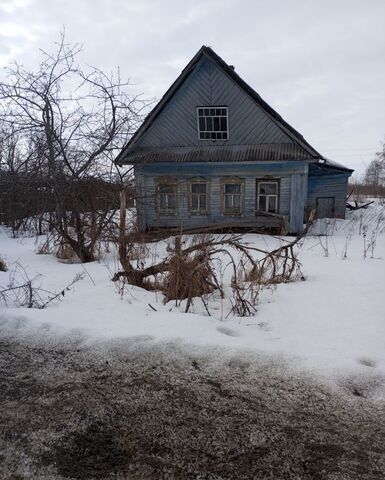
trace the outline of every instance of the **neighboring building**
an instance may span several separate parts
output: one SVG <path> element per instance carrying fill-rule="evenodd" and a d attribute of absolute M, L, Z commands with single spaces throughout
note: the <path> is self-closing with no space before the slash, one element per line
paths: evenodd
<path fill-rule="evenodd" d="M 169 227 L 186 229 L 213 226 L 218 228 L 231 226 L 258 229 L 282 229 L 292 233 L 299 233 L 310 209 L 316 209 L 319 217 L 333 217 L 344 218 L 347 183 L 352 170 L 324 158 L 294 129 L 287 123 L 250 87 L 210 48 L 203 46 L 172 85 L 116 159 L 117 165 L 134 164 L 138 218 L 141 230 Z"/>

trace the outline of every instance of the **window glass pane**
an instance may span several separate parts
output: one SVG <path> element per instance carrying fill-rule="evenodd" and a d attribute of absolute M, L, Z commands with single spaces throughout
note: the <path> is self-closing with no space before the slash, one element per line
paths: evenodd
<path fill-rule="evenodd" d="M 274 213 L 276 212 L 276 196 L 270 196 L 269 199 L 269 212 Z"/>
<path fill-rule="evenodd" d="M 206 211 L 206 204 L 207 196 L 205 195 L 200 195 L 200 210 L 202 211 Z"/>
<path fill-rule="evenodd" d="M 223 139 L 227 140 L 228 136 L 227 132 L 228 126 L 227 115 L 228 113 L 227 108 L 214 107 L 208 108 L 201 107 L 197 109 L 198 121 L 199 139 L 209 139 L 214 140 L 219 139 Z M 204 134 L 210 132 L 209 136 Z"/>
<path fill-rule="evenodd" d="M 160 197 L 160 207 L 162 210 L 166 210 L 167 208 L 167 206 L 166 195 L 161 194 Z"/>
<path fill-rule="evenodd" d="M 266 211 L 266 196 L 260 195 L 259 198 L 259 210 L 262 211 Z"/>
<path fill-rule="evenodd" d="M 235 211 L 239 211 L 240 209 L 240 195 L 234 195 L 233 198 L 233 208 Z"/>
<path fill-rule="evenodd" d="M 227 211 L 231 210 L 232 204 L 232 196 L 230 195 L 225 195 L 224 200 L 225 210 Z"/>
<path fill-rule="evenodd" d="M 176 210 L 176 196 L 174 195 L 168 195 L 168 209 L 172 210 Z"/>
<path fill-rule="evenodd" d="M 241 185 L 236 183 L 232 184 L 228 183 L 229 184 L 225 184 L 225 193 L 228 194 L 239 194 L 241 191 Z"/>
<path fill-rule="evenodd" d="M 198 196 L 196 195 L 192 195 L 191 200 L 191 206 L 192 210 L 197 210 L 198 208 Z"/>
<path fill-rule="evenodd" d="M 260 183 L 259 186 L 259 193 L 264 194 L 276 194 L 277 192 L 277 183 Z"/>
<path fill-rule="evenodd" d="M 205 139 L 210 139 L 210 134 L 211 133 L 207 132 L 203 135 L 205 135 Z"/>
<path fill-rule="evenodd" d="M 191 189 L 192 193 L 206 193 L 206 184 L 204 183 L 192 183 L 191 185 Z"/>
<path fill-rule="evenodd" d="M 159 187 L 159 191 L 161 194 L 170 193 L 174 193 L 174 188 L 176 187 L 172 184 L 160 184 Z"/>

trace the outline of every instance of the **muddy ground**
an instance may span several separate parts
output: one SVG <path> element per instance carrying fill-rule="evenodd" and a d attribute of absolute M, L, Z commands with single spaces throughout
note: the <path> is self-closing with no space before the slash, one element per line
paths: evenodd
<path fill-rule="evenodd" d="M 377 395 L 384 380 L 373 373 L 367 377 L 341 379 L 333 386 L 288 369 L 280 362 L 251 356 L 190 349 L 173 344 L 153 345 L 149 337 L 89 346 L 79 338 L 46 342 L 6 335 L 1 338 L 0 346 L 0 479 L 28 479 L 111 479 L 150 480 L 154 479 L 228 480 L 257 479 L 372 480 L 385 478 L 384 405 Z"/>

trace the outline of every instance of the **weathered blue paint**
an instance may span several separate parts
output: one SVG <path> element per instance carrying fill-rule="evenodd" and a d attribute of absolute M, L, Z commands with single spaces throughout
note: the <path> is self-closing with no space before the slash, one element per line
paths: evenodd
<path fill-rule="evenodd" d="M 279 215 L 285 219 L 290 233 L 298 233 L 302 230 L 306 210 L 315 208 L 318 197 L 334 197 L 335 216 L 344 216 L 347 179 L 352 172 L 334 163 L 328 162 L 249 87 L 210 49 L 203 46 L 152 112 L 116 160 L 118 164 L 134 164 L 137 194 L 137 206 L 140 229 L 171 227 L 189 228 L 193 227 L 234 225 L 254 227 L 264 227 L 277 225 L 277 218 L 262 216 L 256 212 L 256 180 L 265 177 L 279 180 Z M 197 124 L 197 108 L 206 106 L 228 106 L 229 140 L 199 140 Z M 161 215 L 157 209 L 156 194 L 159 177 L 172 177 L 177 185 L 177 211 L 172 215 Z M 236 177 L 242 180 L 243 196 L 242 214 L 238 216 L 226 215 L 223 210 L 223 184 L 227 177 Z M 193 177 L 203 177 L 208 183 L 208 210 L 206 215 L 196 215 L 189 211 L 189 183 Z"/>
<path fill-rule="evenodd" d="M 256 180 L 262 178 L 275 179 L 279 180 L 280 185 L 278 214 L 285 218 L 291 232 L 295 233 L 301 231 L 303 224 L 303 216 L 306 193 L 308 166 L 307 162 L 257 163 L 244 162 L 235 169 L 233 164 L 212 164 L 208 163 L 184 164 L 157 164 L 135 165 L 135 175 L 137 183 L 137 189 L 141 194 L 137 201 L 138 216 L 140 225 L 142 229 L 166 227 L 179 227 L 188 228 L 211 225 L 219 226 L 232 224 L 253 227 L 264 227 L 278 225 L 277 219 L 258 216 L 256 212 Z M 178 210 L 175 215 L 164 216 L 158 213 L 156 207 L 156 189 L 157 181 L 162 177 L 172 177 L 177 184 L 178 194 Z M 243 181 L 244 189 L 244 201 L 242 214 L 238 216 L 231 216 L 223 213 L 223 182 L 230 177 L 235 176 Z M 196 177 L 204 178 L 208 183 L 208 215 L 200 215 L 192 214 L 189 210 L 189 182 Z"/>
<path fill-rule="evenodd" d="M 197 115 L 196 110 L 198 106 L 208 106 L 217 105 L 228 106 L 229 140 L 216 140 L 215 145 L 232 145 L 270 143 L 293 143 L 292 139 L 268 117 L 266 113 L 208 57 L 202 56 L 194 69 L 170 100 L 154 122 L 136 144 L 136 148 L 146 147 L 189 146 L 200 146 L 204 144 L 213 145 L 212 140 L 199 140 L 197 129 Z"/>
<path fill-rule="evenodd" d="M 140 165 L 135 165 L 135 171 L 137 174 L 150 175 L 163 175 L 177 173 L 181 175 L 211 175 L 218 176 L 218 174 L 235 175 L 233 174 L 261 176 L 271 174 L 303 173 L 307 168 L 308 163 L 304 161 L 283 161 L 281 162 L 240 162 L 235 165 L 231 162 L 224 162 L 219 164 L 206 162 L 191 162 L 184 164 L 162 162 L 164 163 L 151 163 Z"/>
<path fill-rule="evenodd" d="M 309 169 L 308 186 L 308 190 L 306 208 L 308 211 L 317 209 L 317 198 L 324 197 L 329 197 L 334 199 L 334 216 L 337 218 L 345 218 L 346 206 L 346 201 L 348 180 L 351 173 L 346 171 L 341 171 L 324 168 L 317 168 L 313 166 Z"/>

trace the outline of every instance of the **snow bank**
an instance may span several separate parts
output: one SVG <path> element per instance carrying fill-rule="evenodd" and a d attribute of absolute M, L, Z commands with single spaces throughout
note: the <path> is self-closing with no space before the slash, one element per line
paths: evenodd
<path fill-rule="evenodd" d="M 243 318 L 225 317 L 220 299 L 212 302 L 211 309 L 213 316 L 209 317 L 199 302 L 195 302 L 196 313 L 183 314 L 172 302 L 164 306 L 161 294 L 149 292 L 129 286 L 122 299 L 110 279 L 116 267 L 113 254 L 109 254 L 103 262 L 84 265 L 59 263 L 52 255 L 36 255 L 36 242 L 33 238 L 11 239 L 5 230 L 0 232 L 0 253 L 10 267 L 19 261 L 30 277 L 40 273 L 41 286 L 51 291 L 58 291 L 70 283 L 77 273 L 84 273 L 84 279 L 76 283 L 61 301 L 52 303 L 44 310 L 0 307 L 0 328 L 16 335 L 49 335 L 53 337 L 80 335 L 85 343 L 116 338 L 125 339 L 145 338 L 151 342 L 175 341 L 181 344 L 220 348 L 225 352 L 235 350 L 284 357 L 288 363 L 329 374 L 347 372 L 385 374 L 384 284 L 385 276 L 384 208 L 375 204 L 366 210 L 349 213 L 347 220 L 319 221 L 299 253 L 306 281 L 282 285 L 273 290 L 263 291 L 256 317 Z M 249 234 L 244 239 L 260 247 L 276 244 L 278 240 L 268 236 Z M 6 285 L 9 280 L 9 273 L 0 272 L 0 286 Z"/>

